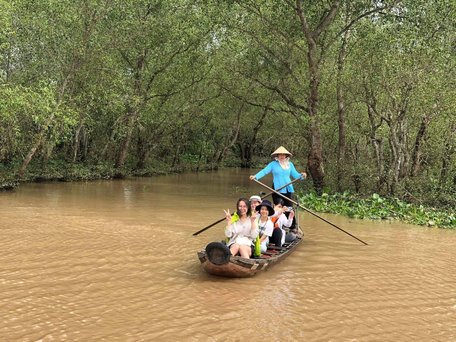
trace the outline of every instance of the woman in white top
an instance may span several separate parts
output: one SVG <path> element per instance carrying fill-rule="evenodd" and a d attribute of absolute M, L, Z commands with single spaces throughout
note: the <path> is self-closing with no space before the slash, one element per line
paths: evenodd
<path fill-rule="evenodd" d="M 225 234 L 229 239 L 228 246 L 233 256 L 237 255 L 239 253 L 242 258 L 250 258 L 254 239 L 258 236 L 258 229 L 256 217 L 251 215 L 250 204 L 248 200 L 244 198 L 240 198 L 237 202 L 237 211 L 231 216 L 229 209 L 224 211 L 226 217 L 227 225 L 225 229 Z"/>
<path fill-rule="evenodd" d="M 259 212 L 258 222 L 260 242 L 261 243 L 260 247 L 261 253 L 266 252 L 268 243 L 269 243 L 269 238 L 273 235 L 274 225 L 270 218 L 270 216 L 274 215 L 274 209 L 269 201 L 264 200 L 256 207 L 256 211 Z"/>

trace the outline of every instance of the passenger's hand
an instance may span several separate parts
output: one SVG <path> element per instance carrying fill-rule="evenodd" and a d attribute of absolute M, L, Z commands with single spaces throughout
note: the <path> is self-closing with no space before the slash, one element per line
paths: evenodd
<path fill-rule="evenodd" d="M 225 216 L 228 223 L 229 224 L 231 224 L 231 221 L 232 217 L 230 213 L 230 210 L 228 209 L 226 210 L 224 210 Z"/>
<path fill-rule="evenodd" d="M 293 219 L 295 215 L 294 210 L 290 210 L 290 213 L 288 218 L 291 219 Z"/>
<path fill-rule="evenodd" d="M 251 229 L 253 230 L 257 228 L 257 222 L 256 215 L 254 215 L 250 217 L 251 223 Z"/>
<path fill-rule="evenodd" d="M 302 172 L 301 174 L 304 179 L 308 178 L 307 177 L 307 173 L 306 172 Z"/>
<path fill-rule="evenodd" d="M 254 180 L 255 179 L 255 175 L 250 175 L 249 178 L 250 180 Z"/>

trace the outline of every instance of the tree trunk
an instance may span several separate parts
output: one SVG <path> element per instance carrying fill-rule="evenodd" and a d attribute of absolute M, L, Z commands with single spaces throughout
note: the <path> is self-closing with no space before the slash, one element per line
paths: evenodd
<path fill-rule="evenodd" d="M 141 134 L 142 133 L 138 134 L 136 151 L 138 160 L 137 161 L 136 168 L 139 170 L 144 168 L 145 167 L 145 163 L 148 156 L 148 152 L 147 143 L 143 138 Z"/>
<path fill-rule="evenodd" d="M 342 184 L 344 172 L 344 165 L 346 150 L 345 125 L 345 99 L 344 88 L 342 82 L 343 73 L 345 65 L 345 59 L 346 55 L 347 45 L 349 34 L 349 29 L 344 34 L 341 47 L 339 53 L 338 57 L 337 70 L 337 79 L 336 90 L 337 96 L 338 130 L 339 134 L 337 154 L 336 186 L 338 192 L 342 192 L 343 189 Z"/>
<path fill-rule="evenodd" d="M 196 172 L 199 172 L 204 149 L 205 144 L 206 145 L 205 141 L 203 141 L 200 146 L 198 158 L 196 170 Z"/>
<path fill-rule="evenodd" d="M 399 180 L 399 172 L 400 166 L 399 153 L 398 142 L 397 140 L 395 124 L 393 123 L 390 127 L 390 132 L 389 141 L 391 153 L 391 163 L 390 167 L 391 173 L 391 177 L 388 183 L 389 195 L 394 195 L 396 191 L 396 186 Z"/>
<path fill-rule="evenodd" d="M 311 122 L 310 125 L 310 131 L 309 139 L 310 150 L 308 156 L 308 168 L 313 180 L 313 184 L 317 194 L 322 194 L 324 183 L 324 176 L 323 159 L 322 155 L 323 151 L 318 116 L 319 92 L 319 68 L 316 53 L 316 46 L 313 44 L 309 44 L 308 60 L 310 81 L 309 86 L 310 93 L 308 99 L 308 109 Z"/>
<path fill-rule="evenodd" d="M 115 165 L 115 168 L 122 168 L 124 164 L 129 151 L 129 147 L 133 136 L 133 132 L 138 118 L 141 106 L 145 104 L 146 100 L 144 96 L 143 85 L 144 69 L 145 71 L 146 63 L 147 49 L 143 49 L 137 56 L 134 65 L 133 82 L 134 95 L 142 100 L 140 105 L 132 103 L 127 105 L 126 116 L 126 134 L 121 146 Z M 128 61 L 128 60 L 123 54 L 122 56 Z M 128 63 L 132 66 L 134 64 Z"/>
<path fill-rule="evenodd" d="M 250 168 L 252 164 L 252 146 L 250 143 L 246 143 L 244 144 L 238 143 L 241 153 L 241 167 L 244 168 Z"/>
<path fill-rule="evenodd" d="M 20 168 L 18 172 L 19 177 L 23 176 L 28 166 L 36 152 L 40 146 L 43 142 L 44 138 L 47 133 L 49 125 L 53 120 L 55 115 L 55 111 L 57 111 L 63 101 L 63 97 L 66 91 L 68 84 L 73 73 L 69 72 L 58 90 L 58 95 L 57 102 L 53 111 L 46 122 L 41 128 L 37 136 L 33 145 L 29 151 Z M 74 72 L 75 67 L 71 70 Z"/>
<path fill-rule="evenodd" d="M 29 151 L 22 164 L 21 167 L 18 172 L 18 177 L 22 178 L 28 166 L 36 152 L 41 145 L 42 144 L 45 132 L 44 128 L 39 134 L 35 140 L 34 144 L 33 145 Z"/>
<path fill-rule="evenodd" d="M 116 161 L 115 168 L 121 168 L 124 166 L 133 134 L 134 127 L 136 119 L 137 119 L 138 113 L 135 109 L 128 116 L 126 131 L 126 135 L 119 151 L 118 157 Z"/>
<path fill-rule="evenodd" d="M 308 168 L 312 178 L 314 187 L 318 195 L 322 195 L 324 184 L 324 172 L 323 165 L 322 150 L 321 137 L 319 127 L 317 122 L 314 122 L 318 119 L 314 117 L 312 120 L 311 126 L 310 149 L 308 156 Z"/>
<path fill-rule="evenodd" d="M 377 192 L 381 192 L 386 180 L 384 169 L 383 145 L 383 140 L 380 138 L 376 138 L 376 136 L 375 131 L 370 133 L 372 134 L 371 135 L 370 139 L 374 152 L 376 160 L 377 176 L 377 187 L 376 185 Z"/>
<path fill-rule="evenodd" d="M 351 178 L 353 182 L 355 189 L 356 194 L 360 191 L 361 187 L 361 177 L 358 173 L 357 165 L 359 165 L 359 158 L 360 160 L 359 153 L 359 141 L 356 141 L 353 145 L 353 147 L 351 151 L 353 163 L 353 172 Z"/>
<path fill-rule="evenodd" d="M 176 149 L 175 147 L 175 151 L 172 164 L 171 167 L 174 168 L 179 164 L 180 160 L 180 155 L 181 145 L 182 144 L 178 143 Z"/>
<path fill-rule="evenodd" d="M 235 145 L 238 140 L 239 135 L 240 131 L 240 126 L 241 122 L 240 120 L 241 114 L 243 111 L 246 102 L 242 102 L 239 108 L 237 113 L 236 122 L 231 132 L 231 134 L 228 138 L 229 141 L 223 146 L 221 150 L 215 158 L 216 163 L 216 167 L 218 167 L 223 159 L 224 159 L 228 151 L 231 147 Z"/>
<path fill-rule="evenodd" d="M 307 111 L 311 121 L 310 126 L 309 144 L 310 148 L 308 159 L 308 168 L 312 178 L 315 189 L 318 195 L 322 193 L 324 184 L 323 151 L 318 116 L 319 89 L 320 77 L 319 71 L 320 63 L 319 54 L 324 48 L 324 42 L 319 41 L 320 35 L 327 30 L 333 21 L 339 9 L 340 1 L 336 0 L 331 2 L 331 8 L 325 13 L 316 27 L 312 30 L 303 9 L 301 0 L 296 0 L 295 5 L 295 10 L 300 22 L 302 31 L 306 40 L 308 50 L 307 55 L 308 71 L 310 82 L 309 81 L 308 107 Z"/>
<path fill-rule="evenodd" d="M 82 133 L 81 131 L 82 136 L 80 140 L 81 140 L 81 148 L 82 152 L 81 161 L 85 161 L 87 158 L 89 146 L 89 135 L 83 125 Z"/>
<path fill-rule="evenodd" d="M 382 138 L 377 137 L 377 131 L 381 126 L 383 121 L 381 118 L 377 124 L 376 120 L 377 115 L 376 104 L 376 98 L 369 89 L 367 84 L 365 82 L 364 86 L 365 92 L 365 96 L 367 107 L 367 112 L 369 120 L 370 126 L 369 138 L 372 145 L 375 157 L 376 162 L 377 176 L 377 181 L 376 190 L 380 193 L 386 181 L 386 176 L 384 168 L 383 146 L 383 142 Z"/>
<path fill-rule="evenodd" d="M 389 140 L 391 151 L 391 166 L 390 168 L 392 173 L 391 178 L 389 182 L 389 195 L 395 195 L 397 186 L 399 182 L 403 177 L 406 172 L 407 165 L 406 146 L 407 141 L 406 138 L 406 134 L 407 134 L 404 121 L 403 120 L 404 118 L 401 114 L 396 121 L 393 118 L 391 121 L 387 121 L 390 127 L 390 133 Z"/>
<path fill-rule="evenodd" d="M 255 148 L 258 135 L 259 132 L 264 123 L 267 114 L 269 109 L 265 107 L 260 118 L 257 123 L 253 129 L 252 134 L 250 141 L 245 144 L 244 143 L 243 163 L 243 167 L 248 168 L 252 167 L 252 160 L 254 153 L 254 148 Z M 266 106 L 269 106 L 272 101 L 272 93 L 271 96 L 268 101 Z"/>
<path fill-rule="evenodd" d="M 441 168 L 439 180 L 439 187 L 443 187 L 447 181 L 450 169 L 450 167 L 453 155 L 456 150 L 455 142 L 453 137 L 455 136 L 456 132 L 456 123 L 453 123 L 450 128 L 448 137 L 452 137 L 445 141 L 444 149 L 442 157 Z M 453 185 L 456 185 L 456 174 L 453 179 Z"/>
<path fill-rule="evenodd" d="M 83 119 L 78 126 L 76 130 L 74 138 L 73 153 L 72 162 L 74 163 L 76 162 L 79 150 L 80 142 L 80 137 L 81 131 L 83 127 L 84 121 L 83 123 Z"/>
<path fill-rule="evenodd" d="M 421 144 L 425 137 L 430 120 L 430 116 L 425 114 L 422 118 L 420 126 L 416 136 L 411 158 L 412 160 L 410 172 L 410 176 L 413 177 L 417 176 L 420 171 L 421 165 Z"/>

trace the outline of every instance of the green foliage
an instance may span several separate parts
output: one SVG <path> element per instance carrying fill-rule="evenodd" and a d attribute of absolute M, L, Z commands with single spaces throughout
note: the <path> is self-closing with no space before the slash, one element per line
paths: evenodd
<path fill-rule="evenodd" d="M 300 204 L 314 211 L 341 214 L 353 218 L 360 219 L 383 220 L 398 220 L 413 224 L 456 229 L 456 213 L 453 208 L 445 211 L 421 205 L 413 204 L 405 202 L 397 198 L 390 198 L 382 197 L 375 193 L 368 197 L 361 197 L 347 192 L 330 195 L 325 192 L 322 196 L 318 196 L 314 193 L 301 194 L 299 197 Z"/>
<path fill-rule="evenodd" d="M 454 50 L 456 6 L 454 1 L 425 1 L 375 2 L 360 0 L 341 2 L 330 26 L 318 35 L 315 57 L 318 61 L 318 95 L 316 99 L 317 118 L 309 117 L 309 44 L 293 2 L 269 0 L 196 1 L 182 0 L 126 1 L 0 0 L 0 163 L 5 170 L 3 179 L 14 180 L 15 173 L 29 155 L 33 155 L 29 168 L 31 178 L 71 179 L 102 177 L 118 174 L 153 174 L 161 171 L 261 165 L 270 158 L 269 154 L 280 144 L 294 152 L 293 161 L 305 170 L 311 139 L 321 139 L 326 189 L 330 192 L 339 189 L 359 192 L 365 196 L 374 193 L 433 206 L 454 208 L 456 165 L 456 83 Z M 303 0 L 302 4 L 310 28 L 314 30 L 331 8 L 331 3 Z M 342 84 L 345 114 L 345 153 L 341 164 L 338 160 L 339 143 L 338 98 L 335 90 Z M 347 49 L 344 65 L 338 60 L 344 37 Z M 123 150 L 126 156 L 125 163 L 112 171 Z M 421 138 L 419 134 L 423 122 L 427 124 Z M 378 208 L 377 217 L 389 216 Z M 102 165 L 102 171 L 89 165 Z"/>
<path fill-rule="evenodd" d="M 30 147 L 36 134 L 38 134 L 43 131 L 47 132 L 47 141 L 52 144 L 58 144 L 70 138 L 71 140 L 71 132 L 76 122 L 75 111 L 68 106 L 56 104 L 55 91 L 50 85 L 43 84 L 32 88 L 20 86 L 0 86 L 0 140 L 2 143 L 0 146 L 0 161 L 11 161 L 16 154 L 24 154 Z"/>

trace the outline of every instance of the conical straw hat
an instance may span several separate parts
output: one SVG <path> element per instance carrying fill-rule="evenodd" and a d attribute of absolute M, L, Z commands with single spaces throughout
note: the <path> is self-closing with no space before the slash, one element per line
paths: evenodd
<path fill-rule="evenodd" d="M 291 156 L 293 155 L 286 149 L 282 146 L 281 146 L 275 150 L 271 155 L 272 156 L 279 154 L 285 154 Z"/>

